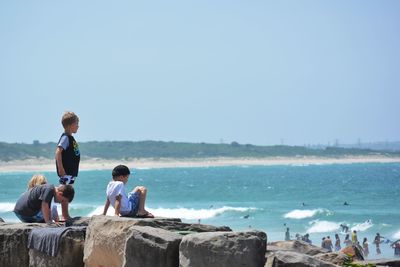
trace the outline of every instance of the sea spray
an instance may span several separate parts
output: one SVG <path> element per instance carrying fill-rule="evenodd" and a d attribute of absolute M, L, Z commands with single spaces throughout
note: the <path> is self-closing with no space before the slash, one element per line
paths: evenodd
<path fill-rule="evenodd" d="M 400 230 L 398 231 L 393 235 L 393 239 L 397 240 L 400 239 Z"/>
<path fill-rule="evenodd" d="M 161 207 L 157 208 L 153 208 L 147 207 L 146 209 L 150 211 L 150 212 L 158 217 L 179 218 L 184 220 L 188 220 L 209 219 L 221 215 L 225 213 L 230 212 L 246 213 L 252 211 L 257 210 L 257 208 L 251 207 L 236 207 L 224 206 L 220 208 L 212 208 L 208 209 L 204 208 L 203 209 L 185 208 L 181 207 L 175 208 L 163 208 Z M 103 210 L 103 206 L 99 206 L 93 211 L 89 215 L 89 216 L 102 214 Z M 106 215 L 114 215 L 114 210 L 111 206 Z"/>
<path fill-rule="evenodd" d="M 306 232 L 309 233 L 326 233 L 335 232 L 339 229 L 340 225 L 340 223 L 327 221 L 314 220 L 309 223 L 311 225 L 307 230 Z"/>
<path fill-rule="evenodd" d="M 370 219 L 362 223 L 355 223 L 354 226 L 351 227 L 351 231 L 365 231 L 373 226 L 372 220 Z"/>
<path fill-rule="evenodd" d="M 0 202 L 0 213 L 6 212 L 10 212 L 14 210 L 15 203 L 6 202 L 2 202 L 1 204 Z"/>
<path fill-rule="evenodd" d="M 325 209 L 319 208 L 320 209 L 306 210 L 302 210 L 296 209 L 285 214 L 284 217 L 284 218 L 297 219 L 301 219 L 313 217 L 318 214 L 325 213 L 329 213 L 329 211 Z"/>

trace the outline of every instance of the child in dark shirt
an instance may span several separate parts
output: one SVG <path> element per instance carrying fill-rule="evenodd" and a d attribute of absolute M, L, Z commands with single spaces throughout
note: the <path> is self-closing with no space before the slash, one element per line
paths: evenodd
<path fill-rule="evenodd" d="M 64 129 L 64 133 L 61 136 L 58 142 L 57 147 L 55 154 L 56 166 L 57 172 L 59 179 L 60 184 L 74 184 L 75 180 L 78 175 L 80 159 L 80 152 L 78 144 L 72 135 L 78 131 L 79 125 L 79 119 L 77 115 L 73 112 L 65 112 L 63 116 L 61 121 Z M 61 204 L 62 210 L 62 215 L 65 220 L 70 218 L 68 211 L 68 203 Z"/>
<path fill-rule="evenodd" d="M 68 203 L 72 201 L 74 197 L 74 188 L 70 185 L 61 185 L 57 187 L 53 185 L 49 184 L 44 184 L 42 185 L 38 185 L 23 193 L 17 201 L 14 210 L 14 212 L 19 219 L 23 222 L 32 223 L 36 222 L 41 223 L 46 222 L 44 223 L 50 224 L 54 222 L 51 218 L 51 201 L 53 200 L 58 203 Z"/>

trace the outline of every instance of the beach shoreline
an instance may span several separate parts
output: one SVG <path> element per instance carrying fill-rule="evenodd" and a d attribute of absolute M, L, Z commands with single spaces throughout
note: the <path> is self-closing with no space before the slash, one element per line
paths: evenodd
<path fill-rule="evenodd" d="M 257 158 L 231 158 L 227 157 L 205 158 L 151 158 L 127 159 L 119 160 L 115 159 L 111 160 L 96 158 L 85 159 L 81 160 L 80 167 L 80 171 L 99 170 L 110 170 L 120 163 L 136 169 L 169 168 L 211 167 L 238 166 L 262 166 L 285 165 L 311 165 L 334 164 L 374 163 L 400 163 L 400 157 L 372 156 L 350 156 L 334 158 L 320 157 L 302 157 L 279 157 Z M 31 158 L 31 159 L 8 161 L 0 161 L 0 172 L 36 172 L 55 171 L 55 165 L 54 160 L 41 158 Z"/>

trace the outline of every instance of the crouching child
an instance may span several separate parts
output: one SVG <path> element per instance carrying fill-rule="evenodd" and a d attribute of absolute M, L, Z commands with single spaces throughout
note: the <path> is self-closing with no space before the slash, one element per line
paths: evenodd
<path fill-rule="evenodd" d="M 45 223 L 50 224 L 54 222 L 51 217 L 51 203 L 54 198 L 54 202 L 63 204 L 72 202 L 75 193 L 74 188 L 70 185 L 61 185 L 57 187 L 51 184 L 44 184 L 35 186 L 24 193 L 20 197 L 17 201 L 14 208 L 14 212 L 19 219 L 23 222 L 30 223 Z"/>

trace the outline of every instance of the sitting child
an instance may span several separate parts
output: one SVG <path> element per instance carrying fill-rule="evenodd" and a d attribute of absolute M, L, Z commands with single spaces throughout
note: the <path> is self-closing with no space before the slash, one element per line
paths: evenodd
<path fill-rule="evenodd" d="M 114 207 L 116 216 L 130 217 L 149 218 L 154 218 L 154 216 L 144 208 L 145 204 L 147 189 L 142 186 L 135 187 L 133 191 L 126 195 L 125 190 L 125 184 L 127 183 L 130 173 L 129 168 L 124 165 L 118 165 L 113 169 L 112 174 L 112 181 L 110 181 L 107 187 L 106 192 L 107 197 L 103 213 L 103 215 L 106 215 L 110 204 Z"/>

